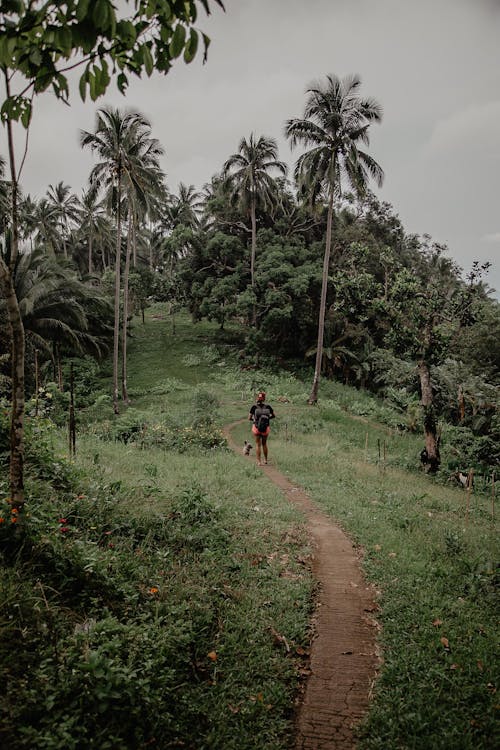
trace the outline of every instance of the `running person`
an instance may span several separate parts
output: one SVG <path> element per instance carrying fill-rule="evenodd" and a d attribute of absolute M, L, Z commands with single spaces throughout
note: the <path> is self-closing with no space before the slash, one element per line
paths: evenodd
<path fill-rule="evenodd" d="M 264 455 L 264 463 L 268 464 L 268 452 L 267 441 L 270 431 L 269 420 L 276 417 L 271 406 L 265 403 L 266 393 L 262 391 L 258 393 L 256 402 L 251 408 L 249 414 L 249 420 L 253 422 L 252 429 L 256 442 L 256 453 L 258 465 L 262 465 L 261 454 L 261 448 Z"/>

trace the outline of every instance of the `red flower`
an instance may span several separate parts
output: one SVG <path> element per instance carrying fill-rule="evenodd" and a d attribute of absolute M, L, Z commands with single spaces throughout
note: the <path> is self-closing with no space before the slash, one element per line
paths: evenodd
<path fill-rule="evenodd" d="M 65 518 L 59 518 L 59 523 L 61 524 L 65 524 L 67 523 L 67 519 Z"/>
<path fill-rule="evenodd" d="M 62 526 L 60 529 L 61 533 L 65 533 L 71 530 L 70 529 L 70 528 L 66 526 Z"/>

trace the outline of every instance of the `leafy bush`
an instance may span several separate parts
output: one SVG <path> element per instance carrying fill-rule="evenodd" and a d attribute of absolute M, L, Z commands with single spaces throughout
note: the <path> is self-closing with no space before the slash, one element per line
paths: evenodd
<path fill-rule="evenodd" d="M 442 452 L 447 464 L 448 471 L 458 469 L 463 471 L 471 468 L 480 473 L 489 473 L 491 466 L 497 465 L 500 461 L 500 444 L 489 436 L 476 436 L 470 428 L 449 425 L 445 425 L 442 434 Z"/>
<path fill-rule="evenodd" d="M 216 397 L 206 391 L 195 391 L 193 414 L 174 415 L 170 412 L 160 421 L 149 413 L 130 408 L 112 420 L 106 420 L 89 426 L 88 431 L 104 440 L 117 441 L 146 448 L 154 446 L 181 453 L 191 450 L 208 450 L 226 448 L 227 442 L 221 430 L 214 424 L 215 418 L 214 409 L 217 403 Z"/>

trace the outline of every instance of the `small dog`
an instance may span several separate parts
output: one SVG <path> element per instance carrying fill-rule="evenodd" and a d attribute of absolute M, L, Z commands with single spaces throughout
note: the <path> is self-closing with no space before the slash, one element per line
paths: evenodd
<path fill-rule="evenodd" d="M 243 450 L 243 454 L 249 457 L 252 446 L 249 442 L 245 440 L 244 443 Z"/>

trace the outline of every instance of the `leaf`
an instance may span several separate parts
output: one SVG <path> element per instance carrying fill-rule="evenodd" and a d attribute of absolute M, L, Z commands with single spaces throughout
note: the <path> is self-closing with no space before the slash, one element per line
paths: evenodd
<path fill-rule="evenodd" d="M 92 101 L 96 101 L 97 97 L 96 90 L 96 84 L 95 75 L 89 71 L 88 74 L 89 91 L 90 97 Z"/>
<path fill-rule="evenodd" d="M 88 81 L 87 72 L 88 71 L 85 71 L 80 78 L 79 83 L 79 91 L 82 101 L 85 101 L 86 97 L 86 90 Z"/>
<path fill-rule="evenodd" d="M 186 29 L 182 24 L 178 23 L 175 28 L 169 47 L 169 51 L 172 58 L 177 58 L 181 53 L 185 43 L 186 33 Z"/>
<path fill-rule="evenodd" d="M 443 646 L 445 650 L 450 651 L 450 648 L 448 639 L 445 637 L 441 637 L 440 641 Z"/>
<path fill-rule="evenodd" d="M 94 5 L 92 15 L 92 19 L 95 25 L 98 29 L 102 29 L 106 28 L 108 20 L 109 9 L 107 0 L 98 0 Z"/>
<path fill-rule="evenodd" d="M 118 74 L 117 79 L 117 86 L 121 94 L 125 95 L 126 88 L 128 87 L 128 79 L 126 75 L 122 72 Z"/>
<path fill-rule="evenodd" d="M 443 623 L 443 621 L 437 618 L 432 623 L 432 624 L 434 627 L 438 627 L 442 625 Z"/>
<path fill-rule="evenodd" d="M 142 48 L 143 52 L 143 57 L 145 69 L 148 76 L 150 76 L 154 69 L 154 63 L 152 55 L 149 47 L 146 43 Z"/>
<path fill-rule="evenodd" d="M 119 39 L 129 48 L 133 47 L 137 37 L 136 31 L 135 27 L 132 22 L 124 19 L 118 22 L 116 28 L 116 33 Z"/>
<path fill-rule="evenodd" d="M 207 655 L 207 656 L 210 660 L 214 662 L 217 661 L 218 656 L 216 652 L 217 651 L 210 651 Z"/>
<path fill-rule="evenodd" d="M 190 36 L 189 40 L 184 50 L 184 60 L 186 63 L 190 63 L 196 55 L 197 50 L 198 46 L 198 34 L 195 29 L 191 29 Z"/>
<path fill-rule="evenodd" d="M 210 44 L 210 39 L 206 34 L 202 33 L 203 43 L 204 41 L 204 47 L 203 64 L 205 64 L 207 60 L 208 53 L 208 49 Z"/>
<path fill-rule="evenodd" d="M 32 106 L 30 101 L 25 101 L 24 108 L 21 115 L 21 123 L 26 130 L 29 126 L 31 118 Z"/>
<path fill-rule="evenodd" d="M 76 18 L 79 22 L 83 21 L 86 17 L 88 13 L 90 2 L 90 0 L 79 0 L 77 5 L 75 14 Z"/>

